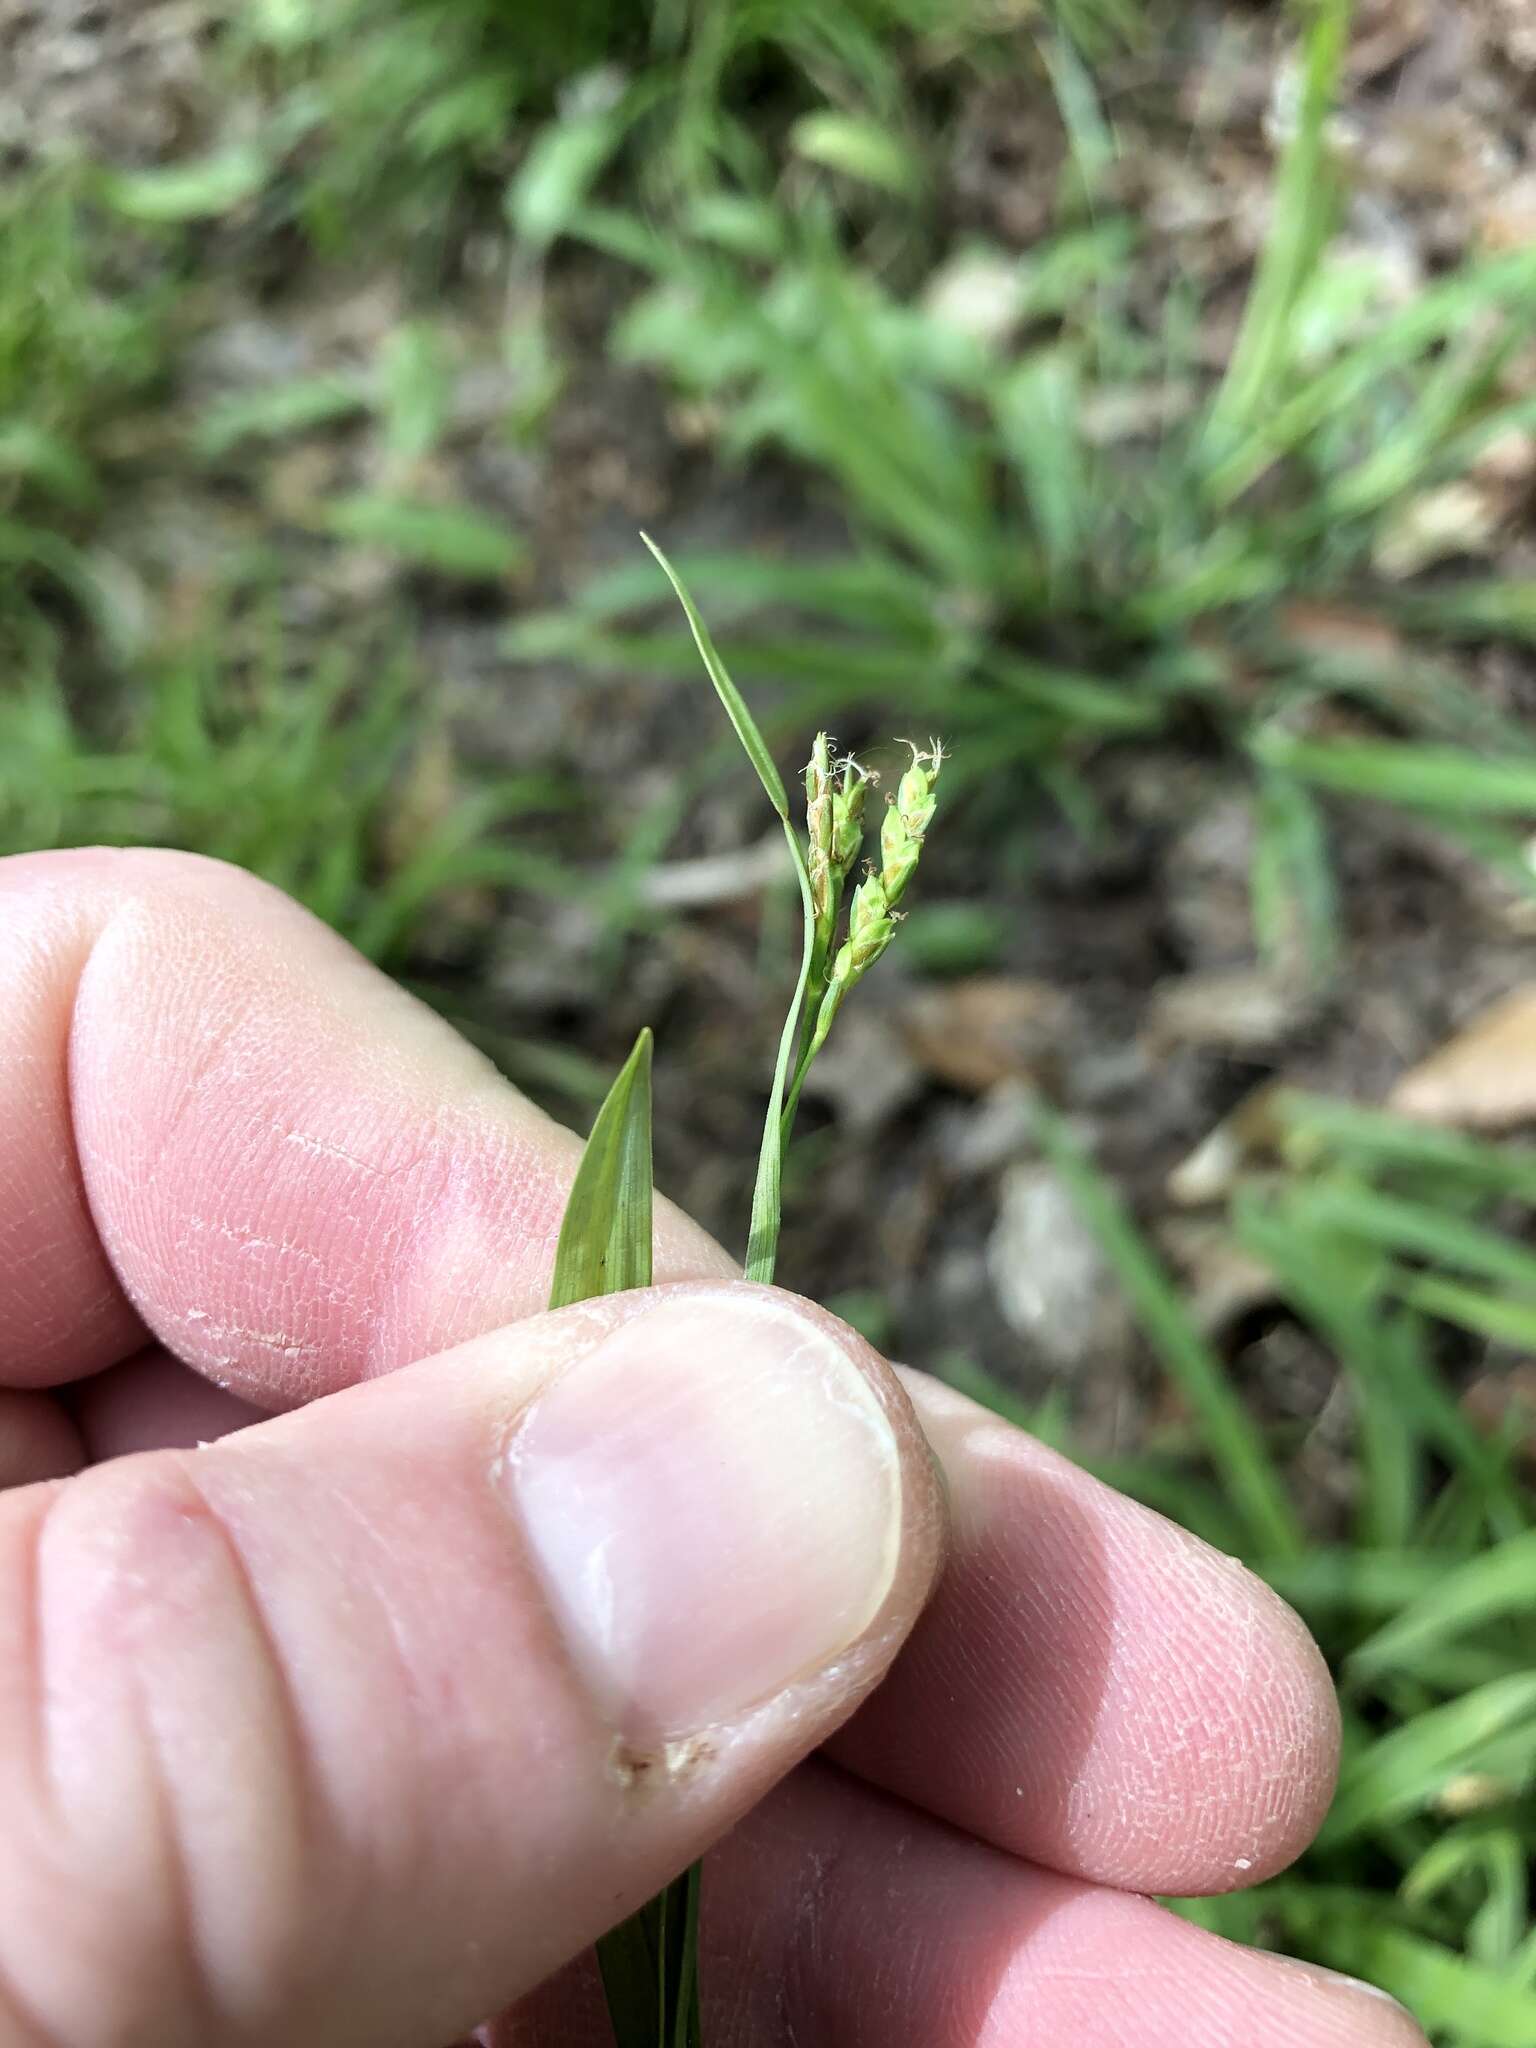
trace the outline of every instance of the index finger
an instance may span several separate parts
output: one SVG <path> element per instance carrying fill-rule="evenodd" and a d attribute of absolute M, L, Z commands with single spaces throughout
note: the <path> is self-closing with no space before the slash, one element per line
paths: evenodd
<path fill-rule="evenodd" d="M 266 1407 L 290 1405 L 402 1364 L 543 1308 L 576 1141 L 507 1086 L 487 1059 L 291 901 L 242 871 L 188 855 L 94 850 L 0 861 L 0 1376 L 0 1385 L 44 1387 L 99 1369 L 141 1346 L 146 1330 L 209 1377 Z M 726 1277 L 735 1269 L 710 1238 L 665 1202 L 657 1215 L 657 1279 Z"/>

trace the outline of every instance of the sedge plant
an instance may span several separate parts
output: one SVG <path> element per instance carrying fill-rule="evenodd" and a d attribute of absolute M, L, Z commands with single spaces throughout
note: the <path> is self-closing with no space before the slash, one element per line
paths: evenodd
<path fill-rule="evenodd" d="M 918 865 L 934 809 L 943 748 L 911 746 L 911 759 L 885 811 L 874 852 L 858 880 L 873 775 L 851 758 L 837 759 L 828 735 L 818 733 L 805 774 L 805 835 L 792 816 L 787 790 L 756 723 L 718 654 L 708 628 L 666 556 L 647 538 L 646 543 L 673 585 L 713 685 L 784 829 L 803 908 L 803 936 L 798 976 L 781 1033 L 758 1160 L 745 1265 L 747 1279 L 765 1284 L 774 1278 L 781 1216 L 783 1160 L 804 1081 L 850 992 L 889 947 L 897 933 L 900 904 Z M 550 1307 L 650 1284 L 652 1276 L 651 1033 L 643 1031 L 595 1119 L 569 1198 L 557 1246 Z M 598 1958 L 618 2048 L 702 2048 L 698 1979 L 699 1867 L 695 1866 L 598 1944 Z"/>

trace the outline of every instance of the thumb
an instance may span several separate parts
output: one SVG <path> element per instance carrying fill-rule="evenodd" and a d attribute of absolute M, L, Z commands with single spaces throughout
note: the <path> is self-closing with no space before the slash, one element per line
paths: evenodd
<path fill-rule="evenodd" d="M 523 1992 L 678 1873 L 856 1705 L 887 1666 L 933 1581 L 943 1526 L 933 1471 L 905 1399 L 885 1367 L 825 1313 L 773 1291 L 727 1284 L 654 1289 L 536 1318 L 194 1452 L 150 1453 L 0 1499 L 0 2048 L 40 2041 L 307 2044 L 378 2040 L 433 2048 Z"/>

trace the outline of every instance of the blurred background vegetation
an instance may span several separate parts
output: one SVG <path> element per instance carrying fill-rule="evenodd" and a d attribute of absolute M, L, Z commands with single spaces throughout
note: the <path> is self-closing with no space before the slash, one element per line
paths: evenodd
<path fill-rule="evenodd" d="M 1149 0 L 446 0 L 53 0 L 0 20 L 0 851 L 103 840 L 190 846 L 269 875 L 444 1010 L 557 1114 L 579 1125 L 640 1022 L 658 1027 L 658 1165 L 665 1188 L 738 1243 L 795 919 L 766 825 L 636 529 L 651 526 L 678 561 L 790 767 L 820 724 L 877 757 L 901 733 L 945 735 L 947 805 L 902 946 L 847 1020 L 790 1165 L 783 1276 L 1255 1565 L 1299 1606 L 1333 1658 L 1347 1707 L 1344 1783 L 1321 1842 L 1283 1879 L 1181 1911 L 1389 1987 L 1446 2048 L 1529 2048 L 1536 2039 L 1536 1533 L 1530 1477 L 1536 1446 L 1536 976 L 1536 548 L 1536 27 L 1523 0 L 1162 6 Z"/>

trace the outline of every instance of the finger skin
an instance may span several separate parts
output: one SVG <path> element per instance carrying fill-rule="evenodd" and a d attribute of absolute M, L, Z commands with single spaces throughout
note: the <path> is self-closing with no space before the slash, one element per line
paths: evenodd
<path fill-rule="evenodd" d="M 710 1896 L 711 1942 L 743 1962 L 722 1984 L 709 2038 L 731 2048 L 785 2037 L 774 2031 L 774 2006 L 791 1986 L 794 2038 L 801 2048 L 888 2048 L 919 2041 L 927 2048 L 1392 2048 L 1426 2048 L 1418 2027 L 1391 2002 L 1298 1964 L 1233 1946 L 1138 1898 L 1031 1869 L 853 1784 L 830 1785 L 830 1773 L 813 1765 L 753 1816 L 721 1854 Z"/>
<path fill-rule="evenodd" d="M 64 1395 L 91 1464 L 138 1452 L 169 1448 L 197 1448 L 266 1418 L 263 1410 L 222 1389 L 157 1346 L 150 1346 L 136 1355 L 71 1387 Z"/>
<path fill-rule="evenodd" d="M 703 2035 L 712 2048 L 912 2048 L 1272 2048 L 1428 2048 L 1421 2030 L 1393 2000 L 1325 1971 L 1229 1944 L 1141 1898 L 1085 1884 L 1021 1864 L 811 1760 L 706 1859 L 703 1880 Z M 490 2048 L 608 2048 L 600 1984 L 589 1964 L 577 1962 L 493 2027 Z"/>
<path fill-rule="evenodd" d="M 810 1304 L 792 1311 L 860 1375 L 897 1435 L 903 1538 L 878 1608 L 852 1647 L 682 1741 L 640 1753 L 623 1712 L 595 1696 L 560 1631 L 508 1481 L 509 1461 L 542 1406 L 622 1332 L 683 1303 L 714 1315 L 726 1295 L 759 1297 L 782 1319 L 786 1297 L 734 1287 L 648 1291 L 537 1318 L 198 1451 L 147 1453 L 0 1499 L 0 2047 L 233 2044 L 272 2048 L 448 2041 L 547 1975 L 694 1858 L 852 1708 L 884 1671 L 932 1583 L 943 1519 L 932 1468 L 899 1384 L 857 1340 Z"/>
<path fill-rule="evenodd" d="M 178 854 L 33 855 L 0 863 L 0 1124 L 13 1138 L 0 1155 L 0 1376 L 35 1385 L 136 1348 L 147 1323 L 207 1377 L 229 1380 L 270 1409 L 524 1314 L 542 1299 L 575 1143 L 529 1107 L 453 1034 L 283 896 L 233 869 Z M 842 1760 L 1015 1852 L 1100 1881 L 1167 1892 L 1239 1886 L 1288 1861 L 1312 1831 L 1334 1777 L 1338 1725 L 1325 1673 L 1293 1617 L 1252 1579 L 956 1396 L 915 1375 L 909 1382 L 945 1462 L 957 1540 L 942 1595 L 876 1706 L 845 1735 Z M 93 1454 L 143 1446 L 147 1419 L 124 1394 L 151 1366 L 127 1364 L 76 1395 Z M 704 1234 L 663 1206 L 657 1246 L 662 1272 L 705 1277 L 731 1268 Z M 196 1441 L 222 1427 L 198 1393 L 165 1440 Z"/>
<path fill-rule="evenodd" d="M 292 1404 L 421 1357 L 542 1308 L 577 1141 L 520 1098 L 477 1050 L 281 894 L 235 868 L 185 855 L 97 850 L 0 861 L 0 1016 L 7 1020 L 0 1072 L 0 1384 L 43 1386 L 95 1370 L 141 1347 L 145 1327 L 178 1356 L 261 1407 Z M 731 1265 L 704 1233 L 663 1202 L 657 1215 L 657 1277 L 729 1276 Z"/>
<path fill-rule="evenodd" d="M 58 1403 L 44 1396 L 0 1390 L 0 1490 L 65 1475 L 77 1469 L 83 1459 L 83 1448 L 78 1430 Z"/>
<path fill-rule="evenodd" d="M 955 1560 L 887 1685 L 836 1741 L 835 1754 L 863 1775 L 1015 1854 L 1128 1889 L 1191 1895 L 1255 1884 L 1292 1860 L 1315 1834 L 1333 1792 L 1339 1741 L 1339 1712 L 1326 1665 L 1296 1614 L 1244 1567 L 1098 1481 L 953 1390 L 911 1372 L 903 1377 L 950 1483 Z"/>

